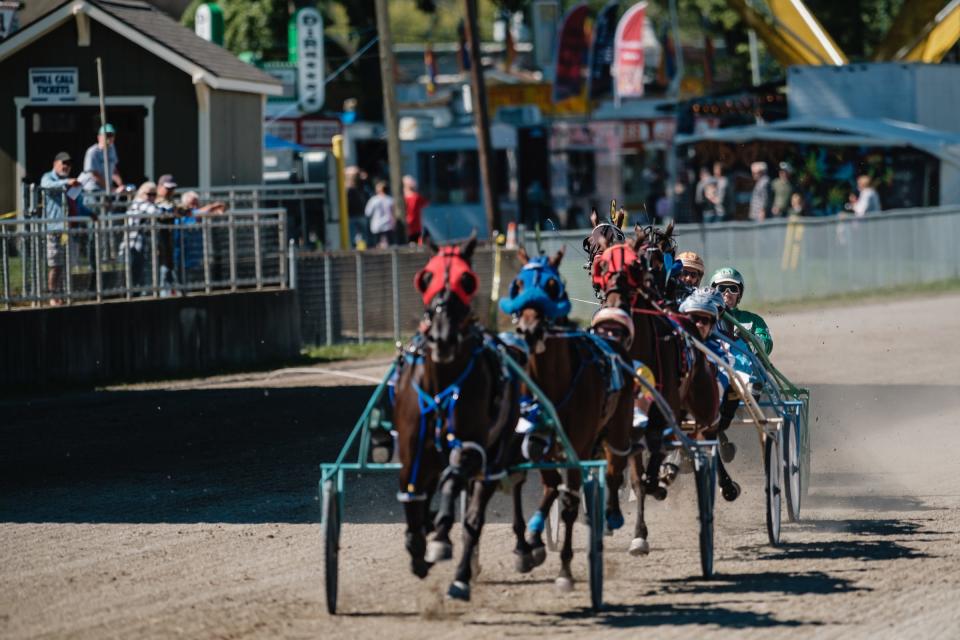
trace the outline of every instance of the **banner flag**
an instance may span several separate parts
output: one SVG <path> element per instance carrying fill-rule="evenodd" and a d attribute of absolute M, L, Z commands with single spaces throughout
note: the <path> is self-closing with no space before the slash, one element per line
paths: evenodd
<path fill-rule="evenodd" d="M 647 6 L 647 2 L 639 2 L 628 10 L 618 23 L 615 37 L 613 74 L 615 95 L 617 102 L 624 97 L 642 97 L 644 93 L 644 55 L 643 44 L 645 13 Z"/>
<path fill-rule="evenodd" d="M 590 44 L 589 26 L 587 22 L 589 15 L 589 7 L 584 2 L 570 10 L 562 20 L 557 44 L 556 67 L 554 86 L 554 101 L 558 102 L 583 95 L 586 84 L 586 67 Z"/>
<path fill-rule="evenodd" d="M 604 97 L 612 93 L 613 87 L 613 81 L 611 71 L 614 59 L 614 39 L 616 32 L 616 20 L 619 7 L 619 1 L 615 0 L 606 5 L 599 14 L 594 26 L 594 37 L 590 55 L 589 92 L 590 99 L 596 99 Z"/>

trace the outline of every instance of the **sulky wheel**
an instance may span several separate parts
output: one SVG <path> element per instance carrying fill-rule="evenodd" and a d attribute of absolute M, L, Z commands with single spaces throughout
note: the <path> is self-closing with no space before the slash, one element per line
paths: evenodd
<path fill-rule="evenodd" d="M 605 514 L 605 499 L 603 485 L 592 475 L 585 479 L 583 487 L 585 499 L 588 503 L 589 542 L 588 553 L 589 577 L 591 600 L 591 605 L 594 610 L 599 610 L 603 604 L 603 545 Z"/>
<path fill-rule="evenodd" d="M 696 467 L 695 475 L 700 526 L 699 538 L 702 573 L 704 578 L 711 578 L 713 574 L 714 546 L 714 508 L 717 482 L 716 453 L 710 454 L 697 453 L 701 458 L 700 464 Z"/>
<path fill-rule="evenodd" d="M 804 398 L 803 405 L 798 424 L 799 441 L 800 445 L 801 475 L 801 491 L 804 498 L 808 495 L 810 476 L 810 459 L 811 453 L 809 413 L 809 402 L 808 398 Z"/>
<path fill-rule="evenodd" d="M 769 543 L 774 546 L 779 545 L 780 537 L 781 520 L 782 466 L 780 454 L 781 447 L 779 443 L 782 438 L 782 429 L 775 435 L 767 434 L 765 438 L 764 465 L 766 480 L 766 521 Z"/>
<path fill-rule="evenodd" d="M 787 514 L 790 522 L 798 522 L 800 518 L 800 510 L 802 494 L 801 464 L 800 422 L 797 416 L 793 416 L 784 422 L 783 427 L 785 431 L 783 442 L 784 489 L 786 494 Z"/>
<path fill-rule="evenodd" d="M 341 515 L 335 481 L 331 479 L 325 481 L 323 486 L 322 509 L 322 525 L 324 538 L 325 556 L 325 584 L 327 609 L 330 614 L 336 614 L 338 587 L 338 568 Z"/>
<path fill-rule="evenodd" d="M 560 539 L 561 521 L 559 499 L 558 497 L 553 502 L 547 515 L 545 522 L 543 534 L 547 550 L 554 552 L 560 548 Z"/>

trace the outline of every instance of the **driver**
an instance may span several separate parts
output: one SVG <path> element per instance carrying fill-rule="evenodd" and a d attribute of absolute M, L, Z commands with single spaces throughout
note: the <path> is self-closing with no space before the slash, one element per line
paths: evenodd
<path fill-rule="evenodd" d="M 738 308 L 738 304 L 742 298 L 744 290 L 744 280 L 739 271 L 731 267 L 724 267 L 713 274 L 710 280 L 710 287 L 715 289 L 722 295 L 727 310 L 734 319 L 748 330 L 762 342 L 766 354 L 768 355 L 772 352 L 773 340 L 768 327 L 764 320 L 757 314 Z"/>
<path fill-rule="evenodd" d="M 705 272 L 705 268 L 703 260 L 697 253 L 690 251 L 686 251 L 679 254 L 676 259 L 682 264 L 682 269 L 679 276 L 679 280 L 688 287 L 695 289 L 700 286 L 702 280 Z"/>

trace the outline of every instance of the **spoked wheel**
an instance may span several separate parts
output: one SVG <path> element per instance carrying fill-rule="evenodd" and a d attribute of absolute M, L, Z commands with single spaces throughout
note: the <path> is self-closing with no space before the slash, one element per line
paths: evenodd
<path fill-rule="evenodd" d="M 704 457 L 695 472 L 700 528 L 699 538 L 702 573 L 704 578 L 711 578 L 713 574 L 714 542 L 714 509 L 717 479 L 716 452 L 712 454 L 696 454 Z"/>
<path fill-rule="evenodd" d="M 779 435 L 774 436 L 768 434 L 765 439 L 764 463 L 766 479 L 766 522 L 769 541 L 771 545 L 778 546 L 780 539 L 781 518 L 782 468 L 779 442 L 782 438 L 782 430 Z"/>
<path fill-rule="evenodd" d="M 594 477 L 587 477 L 584 481 L 583 488 L 585 498 L 588 504 L 589 542 L 588 552 L 589 578 L 592 609 L 599 610 L 603 605 L 603 544 L 605 516 L 604 492 L 603 487 Z"/>
<path fill-rule="evenodd" d="M 331 479 L 324 482 L 322 504 L 322 524 L 324 537 L 325 555 L 325 584 L 327 609 L 330 614 L 336 614 L 338 587 L 338 569 L 340 526 L 341 515 L 335 481 Z"/>
<path fill-rule="evenodd" d="M 801 491 L 803 498 L 807 497 L 808 493 L 810 477 L 810 437 L 808 415 L 808 400 L 805 399 L 798 422 L 798 429 L 800 449 L 801 473 Z"/>
<path fill-rule="evenodd" d="M 784 489 L 786 494 L 787 512 L 790 522 L 798 522 L 800 518 L 800 510 L 802 494 L 801 474 L 800 425 L 797 417 L 793 417 L 784 422 L 783 428 L 785 432 L 783 440 Z"/>
<path fill-rule="evenodd" d="M 560 501 L 559 497 L 553 501 L 547 515 L 544 528 L 544 537 L 547 550 L 554 552 L 558 550 L 560 545 L 559 541 L 561 528 Z"/>

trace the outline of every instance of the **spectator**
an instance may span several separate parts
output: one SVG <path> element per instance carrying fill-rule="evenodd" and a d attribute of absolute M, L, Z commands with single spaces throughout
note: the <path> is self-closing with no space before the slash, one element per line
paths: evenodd
<path fill-rule="evenodd" d="M 121 247 L 121 253 L 127 252 L 130 266 L 130 287 L 141 287 L 145 285 L 144 279 L 146 262 L 146 230 L 159 212 L 155 204 L 158 192 L 156 183 L 147 181 L 139 187 L 134 198 L 127 211 L 125 239 Z"/>
<path fill-rule="evenodd" d="M 402 178 L 406 215 L 407 239 L 410 244 L 417 244 L 421 238 L 422 230 L 422 217 L 423 209 L 429 204 L 426 198 L 418 192 L 418 186 L 416 181 L 411 175 L 407 175 Z"/>
<path fill-rule="evenodd" d="M 791 182 L 792 166 L 786 162 L 779 163 L 779 171 L 778 178 L 772 181 L 771 185 L 773 196 L 771 210 L 772 217 L 781 217 L 787 212 L 790 206 L 791 195 L 793 194 L 794 188 Z"/>
<path fill-rule="evenodd" d="M 705 190 L 708 185 L 714 184 L 715 180 L 707 166 L 702 166 L 700 170 L 698 182 L 696 183 L 694 195 L 694 210 L 701 220 L 705 217 L 705 211 L 708 207 L 712 210 L 713 208 L 707 200 L 705 196 Z"/>
<path fill-rule="evenodd" d="M 872 181 L 869 175 L 860 175 L 857 179 L 857 185 L 859 193 L 856 202 L 853 207 L 854 214 L 858 217 L 862 217 L 869 213 L 875 213 L 881 211 L 881 205 L 879 197 L 876 191 L 872 186 Z"/>
<path fill-rule="evenodd" d="M 157 180 L 157 197 L 154 203 L 160 216 L 157 221 L 160 226 L 157 232 L 157 246 L 158 256 L 160 296 L 165 297 L 171 295 L 176 282 L 173 254 L 173 227 L 177 214 L 177 207 L 175 191 L 178 186 L 172 174 L 164 174 Z"/>
<path fill-rule="evenodd" d="M 716 182 L 709 182 L 704 189 L 704 203 L 702 211 L 702 221 L 705 223 L 712 223 L 722 221 L 723 217 L 723 208 L 719 196 Z"/>
<path fill-rule="evenodd" d="M 79 178 L 87 195 L 86 206 L 93 211 L 99 211 L 97 194 L 110 191 L 111 180 L 117 191 L 121 191 L 125 185 L 118 169 L 118 156 L 115 145 L 115 128 L 109 123 L 101 127 L 98 133 L 97 142 L 89 147 L 84 154 L 83 172 Z M 107 149 L 108 167 L 104 168 L 104 149 Z"/>
<path fill-rule="evenodd" d="M 790 205 L 788 211 L 788 215 L 792 217 L 795 216 L 809 216 L 810 214 L 809 208 L 803 195 L 799 191 L 795 191 L 791 194 Z"/>
<path fill-rule="evenodd" d="M 70 238 L 63 233 L 67 228 L 66 219 L 70 210 L 64 210 L 65 202 L 69 208 L 67 191 L 79 184 L 78 180 L 69 176 L 71 168 L 71 158 L 68 153 L 62 151 L 55 156 L 52 169 L 41 177 L 41 186 L 43 198 L 44 218 L 54 220 L 46 224 L 46 251 L 48 271 L 48 289 L 52 294 L 59 293 L 62 289 L 62 279 L 66 258 L 66 243 Z M 62 300 L 56 297 L 51 299 L 51 306 L 58 306 L 62 304 Z"/>
<path fill-rule="evenodd" d="M 174 263 L 179 272 L 180 279 L 185 285 L 191 282 L 199 282 L 205 279 L 203 259 L 204 244 L 203 233 L 199 226 L 200 217 L 204 215 L 219 214 L 225 212 L 225 205 L 221 202 L 215 202 L 204 206 L 200 205 L 199 193 L 193 191 L 189 191 L 183 194 L 175 223 L 176 228 L 173 235 L 174 247 Z"/>
<path fill-rule="evenodd" d="M 753 162 L 751 165 L 751 173 L 754 181 L 754 185 L 750 200 L 749 219 L 756 221 L 763 221 L 769 216 L 771 203 L 770 184 L 770 180 L 767 174 L 767 164 L 764 162 Z"/>
<path fill-rule="evenodd" d="M 367 203 L 365 207 L 365 216 L 370 219 L 370 230 L 378 248 L 385 248 L 390 246 L 396 222 L 394 211 L 394 199 L 387 194 L 387 183 L 380 179 L 375 186 L 376 194 Z"/>
<path fill-rule="evenodd" d="M 692 199 L 683 180 L 677 180 L 674 185 L 673 194 L 673 217 L 676 223 L 687 223 L 694 222 L 694 211 Z"/>
<path fill-rule="evenodd" d="M 724 173 L 724 167 L 723 163 L 718 161 L 713 164 L 713 172 L 714 182 L 716 186 L 716 193 L 717 201 L 714 205 L 715 221 L 721 221 L 732 218 L 735 212 L 735 205 L 734 190 L 730 181 Z"/>
<path fill-rule="evenodd" d="M 352 166 L 344 170 L 349 229 L 350 236 L 357 247 L 361 241 L 366 242 L 366 232 L 365 207 L 369 198 L 364 190 L 360 181 L 360 171 L 358 167 Z"/>

